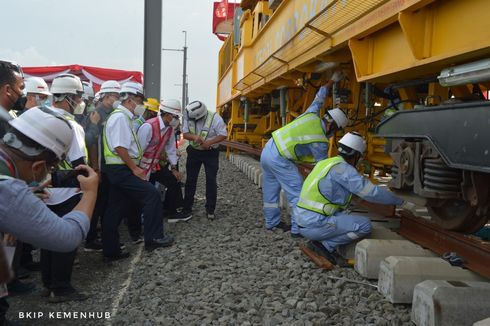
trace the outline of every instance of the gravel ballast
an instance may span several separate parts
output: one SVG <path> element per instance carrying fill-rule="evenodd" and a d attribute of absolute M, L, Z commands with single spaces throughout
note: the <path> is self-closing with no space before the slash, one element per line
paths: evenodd
<path fill-rule="evenodd" d="M 187 222 L 165 225 L 166 229 L 176 240 L 175 246 L 148 253 L 141 250 L 141 245 L 127 245 L 132 255 L 130 259 L 108 265 L 102 263 L 100 255 L 84 253 L 80 254 L 80 267 L 74 271 L 74 285 L 90 294 L 90 299 L 85 302 L 53 305 L 46 302 L 36 294 L 10 299 L 11 307 L 9 317 L 17 319 L 19 311 L 90 311 L 112 312 L 111 319 L 103 321 L 118 325 L 201 325 L 205 324 L 222 325 L 410 325 L 410 307 L 406 305 L 391 305 L 373 287 L 327 278 L 331 276 L 367 282 L 351 269 L 342 267 L 328 272 L 317 268 L 299 249 L 298 244 L 304 241 L 291 238 L 290 233 L 266 231 L 263 225 L 261 191 L 234 166 L 221 155 L 218 183 L 218 202 L 215 221 L 211 221 L 206 218 L 204 207 L 204 168 L 201 172 L 192 219 Z M 28 322 L 41 325 L 49 324 L 72 325 L 102 324 L 103 320 L 49 320 L 43 319 Z M 127 238 L 126 226 L 121 226 L 121 234 Z"/>

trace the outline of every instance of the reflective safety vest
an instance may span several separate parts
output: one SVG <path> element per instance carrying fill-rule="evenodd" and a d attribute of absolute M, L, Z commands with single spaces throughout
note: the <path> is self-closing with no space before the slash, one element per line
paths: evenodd
<path fill-rule="evenodd" d="M 61 170 L 69 170 L 73 168 L 70 162 L 65 159 L 58 164 L 58 169 Z M 75 120 L 73 116 L 67 113 L 62 113 L 63 117 L 64 117 L 69 121 L 71 121 L 79 125 L 79 123 Z M 84 141 L 84 148 L 86 161 L 88 162 L 88 150 L 86 145 Z"/>
<path fill-rule="evenodd" d="M 200 137 L 204 140 L 206 140 L 216 112 L 214 112 L 208 111 L 205 122 L 199 134 Z M 189 129 L 190 133 L 194 134 L 198 134 L 196 132 L 196 122 L 192 120 L 189 120 Z M 198 143 L 191 140 L 190 144 L 193 148 L 198 149 L 202 149 Z"/>
<path fill-rule="evenodd" d="M 114 152 L 110 150 L 108 145 L 106 132 L 107 126 L 107 122 L 103 130 L 103 137 L 104 157 L 106 165 L 125 165 L 126 163 Z M 138 165 L 142 156 L 142 150 L 135 132 L 133 128 L 131 117 L 124 112 L 123 110 L 119 109 L 115 109 L 109 116 L 106 121 L 108 121 L 112 115 L 120 113 L 124 115 L 127 119 L 128 125 L 129 126 L 134 140 L 137 145 L 138 151 L 138 155 L 135 157 L 130 157 L 136 165 Z"/>
<path fill-rule="evenodd" d="M 332 167 L 342 162 L 345 162 L 343 158 L 339 156 L 319 161 L 304 182 L 297 206 L 323 215 L 328 216 L 333 215 L 336 211 L 345 209 L 349 204 L 352 198 L 352 194 L 350 194 L 346 203 L 340 205 L 332 203 L 322 195 L 319 189 L 319 183 L 328 173 Z"/>
<path fill-rule="evenodd" d="M 295 151 L 296 146 L 317 143 L 324 143 L 328 144 L 328 140 L 322 127 L 321 119 L 314 113 L 306 113 L 285 126 L 273 132 L 272 135 L 275 144 L 281 156 L 287 159 L 295 162 L 308 163 L 315 163 L 316 161 L 312 155 L 306 156 L 298 157 Z"/>
<path fill-rule="evenodd" d="M 159 162 L 161 153 L 166 144 L 173 133 L 173 128 L 169 127 L 162 136 L 161 132 L 160 127 L 159 117 L 155 117 L 146 121 L 146 123 L 150 124 L 152 129 L 152 134 L 151 139 L 141 159 L 139 166 L 144 169 L 147 174 L 151 171 L 154 171 Z"/>

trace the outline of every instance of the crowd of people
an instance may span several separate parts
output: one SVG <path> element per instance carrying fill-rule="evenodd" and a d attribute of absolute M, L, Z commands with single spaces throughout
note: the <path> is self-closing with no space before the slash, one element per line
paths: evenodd
<path fill-rule="evenodd" d="M 85 300 L 88 296 L 73 287 L 71 279 L 78 248 L 82 246 L 85 251 L 102 253 L 102 259 L 107 263 L 130 257 L 119 237 L 120 222 L 125 219 L 132 243 L 144 245 L 146 251 L 169 247 L 175 239 L 164 232 L 164 219 L 171 223 L 191 219 L 198 176 L 201 166 L 205 166 L 206 180 L 206 209 L 208 219 L 214 219 L 217 195 L 217 174 L 219 166 L 218 144 L 227 137 L 226 126 L 219 114 L 208 110 L 205 104 L 199 101 L 192 102 L 183 109 L 179 100 L 147 98 L 142 84 L 129 81 L 122 84 L 114 80 L 104 81 L 96 93 L 90 84 L 71 74 L 60 74 L 48 83 L 40 77 L 25 77 L 21 67 L 14 62 L 0 60 L 0 230 L 4 239 L 0 253 L 0 324 L 4 323 L 8 304 L 6 297 L 10 294 L 22 295 L 33 291 L 37 285 L 20 280 L 28 273 L 40 271 L 42 283 L 40 294 L 50 303 Z M 184 195 L 182 189 L 183 174 L 179 171 L 179 158 L 177 147 L 182 134 L 188 140 L 186 169 L 187 175 Z M 40 247 L 40 261 L 34 261 L 32 251 Z M 161 188 L 166 190 L 163 200 Z"/>
<path fill-rule="evenodd" d="M 204 164 L 206 179 L 206 216 L 214 221 L 217 196 L 217 175 L 219 167 L 219 143 L 227 137 L 226 126 L 222 118 L 199 101 L 190 102 L 183 110 L 178 100 L 147 98 L 142 84 L 129 81 L 122 84 L 114 80 L 104 81 L 96 93 L 91 85 L 70 74 L 61 74 L 53 79 L 50 86 L 40 77 L 24 77 L 21 67 L 14 62 L 0 61 L 0 231 L 3 235 L 5 250 L 0 250 L 0 282 L 8 283 L 0 292 L 0 321 L 4 320 L 8 305 L 6 297 L 9 293 L 23 294 L 33 290 L 35 285 L 19 280 L 26 272 L 41 271 L 42 296 L 52 303 L 83 300 L 88 297 L 74 288 L 71 282 L 73 268 L 79 245 L 86 251 L 101 252 L 104 262 L 112 262 L 130 257 L 119 237 L 120 222 L 125 220 L 132 242 L 143 245 L 148 252 L 174 244 L 174 238 L 164 232 L 164 218 L 171 222 L 187 221 L 191 218 L 199 171 Z M 338 131 L 347 127 L 350 119 L 337 107 L 320 114 L 332 85 L 345 77 L 337 70 L 319 91 L 310 107 L 292 122 L 273 132 L 262 153 L 260 161 L 263 173 L 263 211 L 266 230 L 282 229 L 295 238 L 307 238 L 309 247 L 335 264 L 335 248 L 370 234 L 371 225 L 368 217 L 351 214 L 346 209 L 354 195 L 371 202 L 390 205 L 408 205 L 387 190 L 373 184 L 356 170 L 355 166 L 366 150 L 366 144 L 362 136 L 355 132 L 347 132 L 338 142 L 338 156 L 328 157 L 330 139 Z M 183 176 L 179 169 L 178 145 L 181 134 L 188 143 L 187 150 L 185 192 L 181 193 Z M 285 193 L 292 211 L 290 224 L 281 221 L 279 199 L 281 188 Z M 316 166 L 305 180 L 298 171 L 297 163 L 312 163 Z M 33 248 L 40 248 L 40 262 L 35 262 L 32 254 Z M 161 187 L 166 190 L 162 201 Z"/>

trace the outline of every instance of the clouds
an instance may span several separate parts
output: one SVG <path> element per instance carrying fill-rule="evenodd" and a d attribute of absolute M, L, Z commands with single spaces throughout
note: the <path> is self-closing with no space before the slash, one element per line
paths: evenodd
<path fill-rule="evenodd" d="M 12 59 L 25 66 L 65 64 L 79 64 L 109 68 L 143 71 L 144 13 L 144 0 L 7 0 L 2 2 L 2 13 L 11 13 L 2 16 L 2 26 L 5 26 L 0 45 L 0 58 Z M 215 107 L 216 95 L 218 52 L 222 43 L 212 33 L 212 0 L 187 0 L 183 1 L 163 0 L 163 21 L 162 46 L 170 48 L 182 48 L 184 41 L 182 30 L 188 30 L 188 68 L 190 100 L 198 99 L 204 101 L 210 109 Z M 182 54 L 178 52 L 162 52 L 162 97 L 181 99 L 181 88 L 173 84 L 180 84 L 182 80 Z"/>

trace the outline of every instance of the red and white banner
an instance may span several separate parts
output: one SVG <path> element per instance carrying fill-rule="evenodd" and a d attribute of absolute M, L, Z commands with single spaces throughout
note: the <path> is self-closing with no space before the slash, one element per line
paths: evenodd
<path fill-rule="evenodd" d="M 62 74 L 70 73 L 79 76 L 81 80 L 91 82 L 96 92 L 100 89 L 100 85 L 107 80 L 115 80 L 122 84 L 128 81 L 138 82 L 143 84 L 143 73 L 136 71 L 130 71 L 102 68 L 79 65 L 65 65 L 63 66 L 26 67 L 22 67 L 23 70 L 26 77 L 33 76 L 42 77 L 45 81 L 49 83 L 56 77 Z"/>

